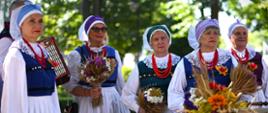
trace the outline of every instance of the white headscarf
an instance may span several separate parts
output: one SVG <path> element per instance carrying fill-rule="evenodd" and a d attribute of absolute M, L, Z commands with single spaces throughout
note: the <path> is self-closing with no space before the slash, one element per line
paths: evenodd
<path fill-rule="evenodd" d="M 12 11 L 10 23 L 10 32 L 11 36 L 14 40 L 21 39 L 22 37 L 21 30 L 20 32 L 20 27 L 24 20 L 29 16 L 33 14 L 41 14 L 42 16 L 42 13 L 40 9 L 40 6 L 32 4 L 30 3 L 32 2 L 26 2 L 25 5 L 22 6 Z"/>
<path fill-rule="evenodd" d="M 232 48 L 233 46 L 231 41 L 231 37 L 235 29 L 237 29 L 239 27 L 245 28 L 247 30 L 249 29 L 246 27 L 247 26 L 243 24 L 243 22 L 242 24 L 238 18 L 236 21 L 229 26 L 228 33 L 228 37 L 224 37 L 224 40 L 226 44 L 228 49 Z M 248 48 L 253 48 L 248 46 L 250 45 L 247 45 Z"/>
<path fill-rule="evenodd" d="M 153 35 L 156 31 L 161 31 L 165 33 L 166 33 L 167 37 L 168 35 L 169 40 L 169 44 L 170 46 L 172 42 L 171 35 L 171 34 L 169 30 L 166 25 L 157 25 L 149 27 L 145 30 L 145 31 L 143 35 L 143 47 L 144 49 L 149 51 L 153 51 L 152 47 L 150 45 L 150 41 Z"/>
<path fill-rule="evenodd" d="M 86 18 L 88 19 L 85 19 L 81 26 L 80 26 L 78 34 L 79 40 L 84 41 L 88 41 L 86 42 L 91 43 L 87 40 L 89 39 L 88 34 L 90 30 L 95 24 L 100 23 L 104 24 L 106 27 L 106 25 L 101 17 L 96 16 L 92 15 L 88 17 Z M 108 40 L 107 38 L 106 41 Z"/>
<path fill-rule="evenodd" d="M 199 22 L 195 27 L 191 26 L 188 32 L 188 41 L 190 46 L 194 49 L 198 49 L 200 45 L 199 43 L 199 39 L 200 39 L 203 33 L 206 29 L 207 28 L 212 26 L 218 28 L 219 28 L 219 25 L 217 20 L 215 19 L 204 19 L 206 20 L 199 21 Z"/>

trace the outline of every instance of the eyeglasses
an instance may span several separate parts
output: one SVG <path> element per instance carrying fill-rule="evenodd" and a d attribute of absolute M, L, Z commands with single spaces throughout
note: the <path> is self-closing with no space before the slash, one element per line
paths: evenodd
<path fill-rule="evenodd" d="M 99 31 L 103 32 L 106 32 L 107 31 L 107 27 L 97 28 L 99 27 L 93 27 L 90 29 L 94 32 L 101 32 Z"/>

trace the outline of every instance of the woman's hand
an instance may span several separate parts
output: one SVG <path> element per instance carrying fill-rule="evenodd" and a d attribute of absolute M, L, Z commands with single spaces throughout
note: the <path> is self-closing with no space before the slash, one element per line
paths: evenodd
<path fill-rule="evenodd" d="M 146 113 L 144 109 L 140 107 L 138 111 L 138 113 Z"/>
<path fill-rule="evenodd" d="M 90 90 L 90 94 L 92 98 L 97 98 L 101 96 L 101 87 L 92 87 Z"/>

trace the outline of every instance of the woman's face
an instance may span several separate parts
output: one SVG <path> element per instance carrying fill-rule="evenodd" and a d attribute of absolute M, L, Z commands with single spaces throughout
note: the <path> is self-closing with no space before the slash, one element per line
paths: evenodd
<path fill-rule="evenodd" d="M 29 16 L 25 19 L 21 25 L 20 29 L 23 37 L 24 38 L 28 41 L 32 42 L 36 42 L 37 38 L 43 33 L 43 21 L 42 17 L 44 17 L 40 14 L 33 14 Z"/>
<path fill-rule="evenodd" d="M 159 54 L 164 53 L 168 53 L 169 45 L 169 39 L 166 33 L 165 33 L 161 31 L 156 31 L 152 36 L 150 43 L 151 46 L 156 54 L 158 53 Z"/>
<path fill-rule="evenodd" d="M 219 36 L 219 30 L 216 28 L 209 28 L 205 30 L 201 36 L 201 38 L 199 40 L 200 44 L 200 48 L 211 48 L 216 49 L 217 47 Z"/>
<path fill-rule="evenodd" d="M 106 39 L 106 35 L 107 29 L 105 25 L 101 23 L 98 23 L 94 25 L 90 30 L 89 35 L 89 39 L 91 44 L 103 44 Z"/>
<path fill-rule="evenodd" d="M 230 39 L 235 48 L 239 47 L 240 48 L 246 48 L 246 46 L 248 42 L 248 33 L 247 29 L 246 29 L 243 27 L 240 27 L 236 28 L 233 32 L 231 36 L 231 39 Z"/>

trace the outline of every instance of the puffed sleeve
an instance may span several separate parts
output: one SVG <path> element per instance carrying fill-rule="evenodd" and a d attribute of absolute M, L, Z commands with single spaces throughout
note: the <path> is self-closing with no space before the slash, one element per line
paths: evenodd
<path fill-rule="evenodd" d="M 124 81 L 122 73 L 122 62 L 120 57 L 118 51 L 115 52 L 115 57 L 117 61 L 118 65 L 118 69 L 116 70 L 118 70 L 118 74 L 116 84 L 116 88 L 120 95 L 121 95 L 124 84 Z"/>
<path fill-rule="evenodd" d="M 78 83 L 80 79 L 79 78 L 79 70 L 81 59 L 81 57 L 79 53 L 75 50 L 73 51 L 68 55 L 66 57 L 67 62 L 67 66 L 70 72 L 70 79 L 67 83 L 63 84 L 63 86 L 66 90 L 67 88 L 67 91 L 71 92 L 73 89 L 74 88 L 80 85 Z"/>
<path fill-rule="evenodd" d="M 262 84 L 263 82 L 262 87 L 263 91 L 266 99 L 267 102 L 268 100 L 268 82 L 267 84 L 268 80 L 268 68 L 267 61 L 266 63 L 264 57 L 262 60 L 263 71 L 262 74 Z"/>
<path fill-rule="evenodd" d="M 2 74 L 3 70 L 3 64 L 5 57 L 7 54 L 9 48 L 12 42 L 11 39 L 3 37 L 3 38 L 0 39 L 0 69 L 1 81 L 3 77 L 2 78 L 3 72 Z"/>
<path fill-rule="evenodd" d="M 130 109 L 136 112 L 138 112 L 139 108 L 139 106 L 137 100 L 137 93 L 139 86 L 139 74 L 138 67 L 136 66 L 131 73 L 126 84 L 123 89 L 121 98 L 123 103 Z"/>
<path fill-rule="evenodd" d="M 184 101 L 184 90 L 183 90 L 186 86 L 187 85 L 185 75 L 184 62 L 182 59 L 178 64 L 175 70 L 172 78 L 168 88 L 168 108 L 173 111 L 180 111 L 184 109 L 184 105 L 183 107 Z"/>
<path fill-rule="evenodd" d="M 2 98 L 2 103 L 1 112 L 4 113 L 28 113 L 28 102 L 26 76 L 26 65 L 23 57 L 20 51 L 16 48 L 10 48 L 8 53 L 4 61 L 4 72 L 5 74 L 3 79 L 4 81 L 3 93 Z"/>

